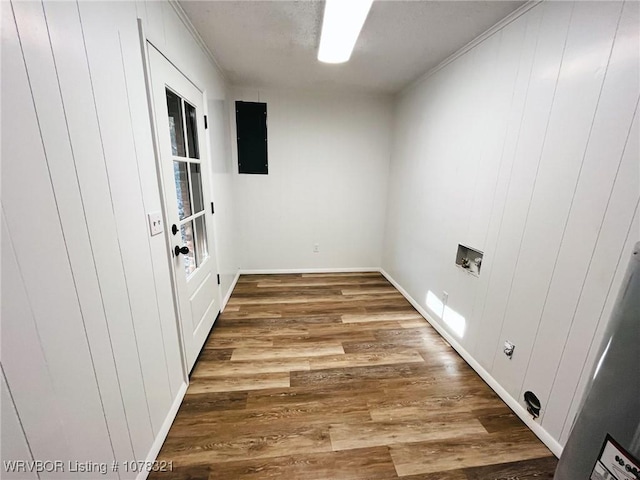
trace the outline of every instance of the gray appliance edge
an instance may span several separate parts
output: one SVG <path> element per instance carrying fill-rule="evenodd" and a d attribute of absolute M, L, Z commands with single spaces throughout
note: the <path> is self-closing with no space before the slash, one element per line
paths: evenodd
<path fill-rule="evenodd" d="M 627 271 L 598 353 L 596 362 L 581 406 L 555 472 L 554 480 L 588 480 L 608 434 L 637 460 L 640 455 L 640 242 L 635 244 Z"/>

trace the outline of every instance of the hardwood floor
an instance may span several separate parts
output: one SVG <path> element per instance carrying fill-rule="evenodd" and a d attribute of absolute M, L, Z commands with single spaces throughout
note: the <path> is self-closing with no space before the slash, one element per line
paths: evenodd
<path fill-rule="evenodd" d="M 242 276 L 197 361 L 185 399 L 157 460 L 173 461 L 173 472 L 153 472 L 150 479 L 392 479 L 400 477 L 409 480 L 552 479 L 557 459 L 395 289 L 378 273 L 358 274 L 262 275 Z"/>

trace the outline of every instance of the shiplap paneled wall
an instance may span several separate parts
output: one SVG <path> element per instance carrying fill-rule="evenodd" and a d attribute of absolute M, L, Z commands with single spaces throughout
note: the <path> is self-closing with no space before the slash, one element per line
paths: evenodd
<path fill-rule="evenodd" d="M 108 470 L 105 478 L 134 478 L 138 473 L 124 470 L 122 461 L 154 459 L 185 389 L 171 288 L 167 249 L 163 235 L 150 237 L 146 214 L 161 209 L 137 21 L 141 18 L 147 36 L 205 92 L 209 107 L 218 110 L 208 130 L 214 176 L 213 197 L 217 204 L 215 244 L 225 291 L 229 289 L 237 272 L 232 205 L 228 126 L 220 119 L 227 93 L 223 76 L 183 22 L 179 11 L 165 2 L 2 2 L 2 386 L 2 460 L 61 460 L 66 470 L 15 475 L 3 472 L 2 478 L 80 478 L 84 475 L 70 472 L 66 461 L 120 463 L 119 471 Z"/>
<path fill-rule="evenodd" d="M 284 201 L 292 210 L 287 216 L 277 209 L 271 215 L 284 221 L 281 235 L 291 218 L 310 217 L 310 222 L 285 254 L 271 227 L 267 229 L 274 247 L 270 258 L 259 242 L 246 258 L 248 268 L 373 266 L 381 251 L 381 215 L 387 210 L 383 267 L 424 307 L 427 293 L 449 291 L 449 306 L 466 318 L 466 332 L 457 342 L 512 396 L 520 400 L 524 390 L 533 389 L 543 401 L 542 427 L 559 443 L 565 442 L 624 272 L 626 256 L 639 236 L 638 4 L 636 2 L 546 2 L 533 8 L 398 98 L 387 205 L 384 198 L 391 107 L 385 99 L 337 99 L 315 94 L 264 93 L 276 121 L 273 166 L 295 169 L 263 187 L 244 183 L 266 179 L 235 179 L 229 137 L 227 90 L 222 75 L 173 6 L 163 2 L 2 2 L 2 435 L 2 458 L 96 461 L 142 460 L 155 453 L 185 382 L 181 369 L 164 239 L 147 235 L 146 212 L 160 210 L 137 26 L 140 17 L 148 38 L 206 94 L 216 213 L 214 234 L 224 293 L 231 287 L 239 263 L 234 216 L 246 217 L 251 204 L 234 211 L 234 186 L 251 198 L 281 198 L 284 183 L 304 190 L 323 186 L 307 169 L 294 176 L 299 157 L 291 154 L 290 141 L 322 150 L 314 163 L 327 183 L 322 214 L 309 215 L 322 206 Z M 453 266 L 456 244 L 467 243 L 486 252 L 482 275 L 477 279 Z M 315 137 L 319 126 L 342 138 L 340 156 Z M 501 355 L 501 343 L 508 339 L 517 345 L 512 361 Z M 338 198 L 332 189 L 336 180 L 358 187 Z M 335 217 L 356 219 L 326 232 L 317 220 L 335 224 Z M 292 121 L 305 138 L 286 140 Z M 73 478 L 69 472 L 41 472 L 40 477 Z M 106 476 L 131 478 L 136 475 L 119 470 Z M 312 255 L 313 243 L 320 243 L 320 256 Z M 31 473 L 6 478 L 38 478 Z M 352 130 L 362 120 L 366 131 Z M 334 235 L 343 243 L 331 249 Z M 359 234 L 368 235 L 364 251 Z"/>
<path fill-rule="evenodd" d="M 260 89 L 235 87 L 232 91 L 234 100 L 267 102 L 269 175 L 236 174 L 236 208 L 241 246 L 241 268 L 246 271 L 377 269 L 381 262 L 393 108 L 392 98 L 384 95 L 370 95 L 353 92 L 304 92 L 292 90 Z M 235 140 L 235 110 L 231 104 L 231 131 Z M 237 163 L 237 144 L 232 142 L 232 156 Z M 317 243 L 320 252 L 313 252 Z"/>
<path fill-rule="evenodd" d="M 525 12 L 458 58 L 402 93 L 398 101 L 390 180 L 383 268 L 424 308 L 429 291 L 439 298 L 448 291 L 448 305 L 465 318 L 466 328 L 461 337 L 431 310 L 432 317 L 508 394 L 523 404 L 523 392 L 532 389 L 542 401 L 541 425 L 556 447 L 565 442 L 594 362 L 594 354 L 618 292 L 628 255 L 639 237 L 638 212 L 640 170 L 638 103 L 639 95 L 639 4 L 635 2 L 543 2 Z M 479 279 L 454 265 L 458 242 L 485 252 Z M 505 339 L 517 346 L 511 361 L 501 352 Z"/>

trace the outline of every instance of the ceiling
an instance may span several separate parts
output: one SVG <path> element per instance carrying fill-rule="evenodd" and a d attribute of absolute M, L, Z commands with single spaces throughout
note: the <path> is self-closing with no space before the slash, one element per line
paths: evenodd
<path fill-rule="evenodd" d="M 336 65 L 319 63 L 316 59 L 321 30 L 324 2 L 315 0 L 297 1 L 258 1 L 236 0 L 232 1 L 180 1 L 180 4 L 211 51 L 231 84 L 243 86 L 307 89 L 357 89 L 363 91 L 381 93 L 394 93 L 402 89 L 522 5 L 525 1 L 389 0 L 375 0 L 349 62 Z"/>

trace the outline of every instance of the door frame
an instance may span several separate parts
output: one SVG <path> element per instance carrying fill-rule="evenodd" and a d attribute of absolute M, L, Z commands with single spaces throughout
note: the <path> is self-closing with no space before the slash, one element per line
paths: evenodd
<path fill-rule="evenodd" d="M 154 100 L 149 49 L 153 48 L 197 89 L 203 94 L 203 115 L 207 116 L 207 95 L 206 90 L 201 88 L 195 83 L 159 48 L 145 35 L 142 19 L 138 19 L 138 28 L 148 109 L 157 179 L 164 227 L 163 231 L 165 242 L 166 260 L 169 264 L 172 299 L 176 328 L 178 336 L 183 379 L 188 386 L 190 371 L 188 361 L 183 328 L 183 320 L 181 314 L 179 292 L 176 277 L 176 270 L 172 250 L 172 246 L 174 242 L 167 227 L 170 223 L 167 211 L 167 202 L 166 187 L 163 177 L 161 148 Z M 214 227 L 208 233 L 208 249 L 214 257 L 217 266 L 217 244 L 211 240 L 215 238 L 215 222 L 213 218 L 210 223 Z M 209 138 L 205 134 L 206 130 L 202 132 L 205 136 L 204 141 L 206 145 L 206 168 L 210 168 L 211 159 Z M 217 293 L 219 305 L 221 305 L 221 292 L 219 288 Z M 212 197 L 212 192 L 208 191 L 209 197 Z M 214 179 L 210 178 L 210 182 Z"/>

